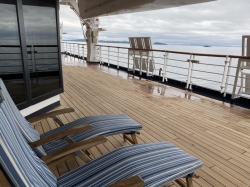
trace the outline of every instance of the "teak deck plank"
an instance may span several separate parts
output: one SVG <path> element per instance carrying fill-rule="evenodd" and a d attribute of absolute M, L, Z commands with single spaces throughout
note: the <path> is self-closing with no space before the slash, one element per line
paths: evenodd
<path fill-rule="evenodd" d="M 201 179 L 194 179 L 194 186 L 249 186 L 250 182 L 250 126 L 248 125 L 250 121 L 250 110 L 239 107 L 229 107 L 218 101 L 195 94 L 191 94 L 191 99 L 184 98 L 184 91 L 154 82 L 144 80 L 137 77 L 127 76 L 127 73 L 110 69 L 106 67 L 99 68 L 98 65 L 92 65 L 88 67 L 85 63 L 81 62 L 83 67 L 71 66 L 63 66 L 64 76 L 64 85 L 65 91 L 61 96 L 61 105 L 69 106 L 75 109 L 75 112 L 58 116 L 63 123 L 68 123 L 84 116 L 110 114 L 119 114 L 124 113 L 134 120 L 143 125 L 143 129 L 138 137 L 138 142 L 141 143 L 163 141 L 169 141 L 187 152 L 200 159 L 204 162 L 204 167 L 197 172 Z M 91 158 L 96 158 L 113 150 L 122 146 L 131 144 L 123 141 L 122 135 L 116 135 L 107 137 L 108 141 L 95 147 L 90 150 Z M 73 157 L 55 168 L 51 168 L 54 174 L 58 177 L 84 164 L 78 157 Z M 48 119 L 42 121 L 35 125 L 39 133 L 43 133 L 58 126 L 52 119 Z M 164 185 L 167 186 L 178 186 L 175 182 Z M 156 92 L 164 93 L 164 96 L 151 93 Z"/>

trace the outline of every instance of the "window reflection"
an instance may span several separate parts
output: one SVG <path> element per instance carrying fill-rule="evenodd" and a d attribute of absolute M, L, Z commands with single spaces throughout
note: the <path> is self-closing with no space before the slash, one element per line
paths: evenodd
<path fill-rule="evenodd" d="M 0 77 L 4 82 L 12 98 L 16 104 L 18 104 L 26 101 L 25 86 L 23 74 L 23 69 L 21 52 L 18 27 L 16 11 L 16 7 L 13 0 L 3 1 L 5 0 L 0 0 Z"/>
<path fill-rule="evenodd" d="M 44 1 L 38 0 L 23 0 L 24 21 L 25 27 L 27 45 L 28 59 L 30 73 L 32 92 L 32 97 L 34 98 L 39 96 L 50 92 L 59 88 L 60 87 L 59 70 L 58 47 L 57 33 L 56 12 L 55 7 L 54 0 L 48 0 Z"/>

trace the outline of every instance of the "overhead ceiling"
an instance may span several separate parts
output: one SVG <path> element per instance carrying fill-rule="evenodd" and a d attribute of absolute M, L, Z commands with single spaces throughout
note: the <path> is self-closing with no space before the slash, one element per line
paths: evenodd
<path fill-rule="evenodd" d="M 83 19 L 92 17 L 113 15 L 138 12 L 153 10 L 168 8 L 194 4 L 208 2 L 213 1 L 215 0 L 78 0 L 79 6 L 79 10 L 80 14 Z"/>

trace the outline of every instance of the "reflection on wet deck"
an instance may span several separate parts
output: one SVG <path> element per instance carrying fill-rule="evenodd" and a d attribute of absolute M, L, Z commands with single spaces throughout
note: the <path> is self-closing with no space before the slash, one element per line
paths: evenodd
<path fill-rule="evenodd" d="M 65 123 L 90 115 L 124 113 L 144 126 L 138 139 L 139 143 L 163 141 L 169 141 L 187 152 L 200 159 L 204 162 L 203 168 L 197 172 L 201 179 L 195 179 L 194 187 L 219 186 L 233 187 L 238 186 L 249 186 L 250 180 L 250 110 L 227 104 L 168 86 L 129 75 L 125 72 L 98 65 L 93 65 L 87 64 L 83 61 L 69 57 L 63 57 L 64 63 L 64 79 L 65 91 L 61 96 L 61 104 L 70 106 L 76 109 L 74 113 L 58 116 Z M 108 142 L 90 149 L 92 159 L 122 146 L 129 144 L 124 142 L 120 135 L 108 137 Z M 51 169 L 58 176 L 59 176 L 84 164 L 77 156 Z M 45 132 L 56 127 L 53 121 L 49 119 L 37 125 L 36 129 L 41 133 Z M 165 186 L 177 186 L 174 182 Z"/>
<path fill-rule="evenodd" d="M 126 73 L 128 72 L 121 71 L 105 66 L 93 64 L 86 64 L 83 60 L 75 59 L 71 57 L 68 56 L 64 56 L 64 65 L 67 66 L 87 67 L 91 68 L 92 69 L 97 69 L 101 71 L 127 80 L 132 81 L 136 84 L 140 85 L 140 90 L 141 92 L 145 92 L 146 94 L 150 94 L 153 96 L 157 97 L 180 98 L 185 98 L 195 100 L 199 100 L 200 98 L 193 95 L 189 92 L 181 91 L 180 90 L 163 84 L 133 76 L 133 75 Z"/>

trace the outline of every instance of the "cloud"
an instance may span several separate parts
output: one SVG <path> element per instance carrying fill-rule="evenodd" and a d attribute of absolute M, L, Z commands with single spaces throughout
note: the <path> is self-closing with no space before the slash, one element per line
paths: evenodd
<path fill-rule="evenodd" d="M 249 0 L 219 0 L 213 2 L 159 10 L 137 13 L 111 16 L 105 17 L 101 17 L 101 26 L 108 30 L 100 33 L 100 39 L 111 40 L 128 40 L 127 37 L 138 36 L 150 36 L 154 42 L 165 42 L 169 44 L 196 44 L 219 45 L 224 45 L 228 46 L 235 45 L 241 45 L 241 35 L 250 35 L 250 21 Z M 69 33 L 63 37 L 67 39 L 83 38 L 80 24 L 77 17 L 74 14 L 69 7 L 61 6 L 60 16 L 62 21 L 64 22 L 64 32 Z"/>

